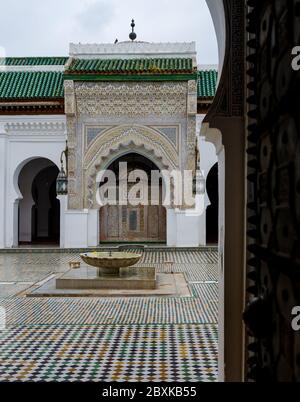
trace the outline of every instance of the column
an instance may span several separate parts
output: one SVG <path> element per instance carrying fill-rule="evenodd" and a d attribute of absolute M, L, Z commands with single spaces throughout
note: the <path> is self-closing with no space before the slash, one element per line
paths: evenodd
<path fill-rule="evenodd" d="M 5 133 L 4 124 L 0 123 L 0 248 L 5 248 L 5 235 L 6 221 L 5 217 L 6 203 L 6 190 L 7 158 L 7 134 Z"/>

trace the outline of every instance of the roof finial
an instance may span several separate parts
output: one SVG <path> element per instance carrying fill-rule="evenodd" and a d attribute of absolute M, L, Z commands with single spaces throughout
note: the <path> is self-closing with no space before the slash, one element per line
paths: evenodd
<path fill-rule="evenodd" d="M 134 19 L 132 19 L 131 28 L 132 26 L 132 31 L 129 35 L 129 37 L 133 42 L 137 37 L 137 36 L 135 32 L 134 33 L 135 23 Z"/>

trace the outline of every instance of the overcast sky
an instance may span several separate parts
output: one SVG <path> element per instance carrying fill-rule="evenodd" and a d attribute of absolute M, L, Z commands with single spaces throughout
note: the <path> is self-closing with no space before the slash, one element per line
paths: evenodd
<path fill-rule="evenodd" d="M 182 41 L 197 41 L 198 63 L 203 64 L 217 64 L 218 60 L 216 39 L 212 21 L 205 0 L 62 0 L 13 0 L 5 1 L 1 0 L 0 27 L 0 44 L 5 50 L 7 56 L 63 56 L 68 55 L 68 46 L 69 42 L 93 43 L 114 42 L 117 37 L 119 41 L 128 40 L 131 18 L 135 18 L 138 40 L 153 42 Z"/>

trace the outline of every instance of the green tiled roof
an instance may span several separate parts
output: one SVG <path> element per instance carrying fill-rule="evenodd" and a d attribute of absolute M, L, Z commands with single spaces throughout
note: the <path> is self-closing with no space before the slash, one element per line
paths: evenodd
<path fill-rule="evenodd" d="M 198 71 L 198 81 L 197 85 L 198 89 L 198 97 L 201 98 L 214 97 L 216 92 L 216 87 L 217 83 L 218 73 L 216 70 L 204 70 L 202 71 Z"/>
<path fill-rule="evenodd" d="M 11 100 L 30 99 L 35 98 L 39 99 L 46 98 L 63 98 L 63 72 L 0 72 L 0 100 Z"/>
<path fill-rule="evenodd" d="M 195 71 L 193 67 L 193 60 L 191 59 L 169 58 L 171 59 L 113 59 L 109 60 L 97 59 L 89 60 L 77 59 L 73 59 L 65 74 L 89 74 L 109 75 L 144 74 L 152 74 L 190 73 L 194 73 Z"/>
<path fill-rule="evenodd" d="M 74 59 L 68 69 L 67 74 L 74 75 L 80 74 L 113 75 L 129 75 L 133 77 L 135 75 L 147 75 L 145 76 L 157 75 L 188 74 L 195 73 L 192 59 L 148 59 L 114 60 L 82 60 Z M 63 98 L 64 94 L 63 83 L 64 73 L 57 71 L 5 71 L 0 73 L 0 100 L 14 100 Z M 69 61 L 67 57 L 24 57 L 22 58 L 0 58 L 0 66 L 6 65 L 11 66 L 63 66 Z M 198 98 L 214 97 L 216 91 L 217 75 L 217 70 L 198 71 Z"/>
<path fill-rule="evenodd" d="M 68 59 L 67 57 L 9 57 L 5 58 L 0 58 L 0 64 L 1 66 L 5 65 L 10 66 L 48 66 L 65 65 Z"/>

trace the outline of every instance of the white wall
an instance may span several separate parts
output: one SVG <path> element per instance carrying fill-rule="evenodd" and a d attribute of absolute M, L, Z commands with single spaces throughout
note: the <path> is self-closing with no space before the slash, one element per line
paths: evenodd
<path fill-rule="evenodd" d="M 61 205 L 60 234 L 60 248 L 79 248 L 96 247 L 99 243 L 99 210 L 67 210 L 67 195 L 65 196 L 58 196 Z"/>
<path fill-rule="evenodd" d="M 201 130 L 203 121 L 206 115 L 197 115 L 197 132 L 198 144 L 198 148 L 200 155 L 200 166 L 205 179 L 206 179 L 212 167 L 218 162 L 218 158 L 215 146 L 211 142 L 207 142 L 206 137 L 201 134 Z"/>
<path fill-rule="evenodd" d="M 218 158 L 215 146 L 211 142 L 207 142 L 205 136 L 202 136 L 201 131 L 202 124 L 204 119 L 205 115 L 197 115 L 197 129 L 198 149 L 200 156 L 200 168 L 204 177 L 206 183 L 207 178 L 210 171 L 215 164 L 218 163 Z M 200 229 L 200 245 L 206 245 L 206 212 L 207 208 L 210 204 L 210 201 L 206 191 L 205 193 L 205 198 L 204 202 L 205 206 L 205 212 L 201 216 L 198 221 Z"/>
<path fill-rule="evenodd" d="M 37 158 L 44 158 L 48 159 L 60 168 L 60 156 L 62 151 L 65 147 L 66 134 L 65 127 L 65 116 L 1 116 L 0 121 L 0 155 L 6 155 L 0 163 L 0 180 L 0 185 L 4 191 L 0 194 L 5 194 L 5 198 L 0 196 L 0 206 L 4 206 L 0 213 L 0 233 L 3 232 L 0 236 L 0 248 L 18 246 L 18 205 L 22 195 L 18 186 L 18 181 L 19 175 L 22 169 L 28 162 Z"/>
<path fill-rule="evenodd" d="M 184 211 L 177 209 L 167 209 L 167 245 L 171 247 L 197 247 L 206 245 L 205 213 L 205 202 L 204 195 L 201 194 L 196 196 L 196 203 L 195 208 Z"/>
<path fill-rule="evenodd" d="M 173 209 L 168 209 L 167 214 L 167 245 L 171 247 L 197 247 L 201 245 L 206 245 L 201 242 L 201 217 L 196 215 L 189 215 L 183 212 L 180 212 Z"/>

